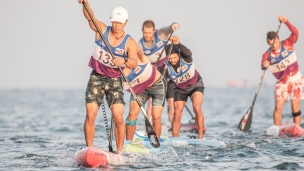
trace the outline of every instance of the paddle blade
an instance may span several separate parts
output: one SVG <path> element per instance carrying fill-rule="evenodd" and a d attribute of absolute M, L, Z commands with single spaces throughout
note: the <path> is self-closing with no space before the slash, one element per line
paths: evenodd
<path fill-rule="evenodd" d="M 240 131 L 245 132 L 249 131 L 250 127 L 251 127 L 252 119 L 253 106 L 251 106 L 246 113 L 242 118 L 239 123 L 238 128 Z"/>
<path fill-rule="evenodd" d="M 154 148 L 158 148 L 160 147 L 160 143 L 158 137 L 157 137 L 153 127 L 149 121 L 147 117 L 145 117 L 145 120 L 146 132 L 148 136 L 148 138 L 151 144 Z"/>

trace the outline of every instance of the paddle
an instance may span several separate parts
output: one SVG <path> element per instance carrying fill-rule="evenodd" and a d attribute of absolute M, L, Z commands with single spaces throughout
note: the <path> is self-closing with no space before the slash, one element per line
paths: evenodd
<path fill-rule="evenodd" d="M 167 58 L 166 62 L 165 67 L 163 71 L 162 75 L 164 75 L 167 68 L 168 63 L 168 59 L 171 54 L 172 49 L 173 45 L 173 41 L 170 47 L 170 51 L 169 49 L 170 53 L 169 52 Z M 191 115 L 192 119 L 196 119 L 195 118 L 191 111 L 187 105 L 188 104 L 185 105 L 186 109 L 190 115 Z M 173 30 L 172 32 L 166 44 L 167 44 L 169 40 L 173 33 Z"/>
<path fill-rule="evenodd" d="M 110 152 L 114 152 L 112 146 L 113 132 L 114 125 L 113 118 L 112 116 L 111 119 L 111 125 L 109 137 L 109 150 Z"/>
<path fill-rule="evenodd" d="M 142 105 L 137 98 L 134 92 L 132 87 L 127 79 L 125 75 L 120 67 L 118 67 L 118 68 L 122 75 L 130 90 L 136 101 L 140 107 L 140 108 L 143 113 L 145 119 L 146 131 L 148 135 L 149 140 L 152 146 L 156 148 L 160 147 L 160 143 L 158 138 L 153 127 L 149 121 L 145 112 L 145 110 Z M 105 39 L 102 33 L 93 17 L 85 3 L 84 2 L 82 3 L 86 11 L 90 17 L 94 25 L 101 37 L 110 54 L 113 59 L 115 59 L 115 57 L 113 53 L 109 47 L 108 43 Z"/>
<path fill-rule="evenodd" d="M 168 63 L 169 57 L 171 54 L 173 46 L 173 41 L 170 46 L 169 52 L 167 58 L 164 69 L 162 75 L 164 76 L 166 71 L 168 67 Z"/>
<path fill-rule="evenodd" d="M 255 94 L 251 107 L 248 110 L 244 115 L 240 121 L 238 125 L 238 129 L 243 132 L 247 132 L 250 129 L 252 121 L 253 110 L 254 106 L 259 90 L 261 86 L 264 75 L 266 71 L 266 69 L 265 68 L 262 72 L 261 78 L 256 91 Z M 278 26 L 274 40 L 272 45 L 271 46 L 270 51 L 268 55 L 268 59 L 269 58 L 275 42 L 277 36 L 282 22 L 280 20 L 280 24 Z"/>
<path fill-rule="evenodd" d="M 113 120 L 111 117 L 111 127 L 109 132 L 109 130 L 108 121 L 106 113 L 106 109 L 105 108 L 103 100 L 101 104 L 102 106 L 100 107 L 102 107 L 104 118 L 106 131 L 109 143 L 108 147 L 110 152 L 113 152 L 112 141 L 113 125 Z"/>
<path fill-rule="evenodd" d="M 191 115 L 192 119 L 196 119 L 195 118 L 193 114 L 187 105 L 188 104 L 185 105 L 186 109 L 190 115 Z"/>

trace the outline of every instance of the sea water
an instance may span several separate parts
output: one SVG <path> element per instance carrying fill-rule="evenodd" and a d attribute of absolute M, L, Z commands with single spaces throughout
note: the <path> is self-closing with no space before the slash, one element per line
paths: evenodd
<path fill-rule="evenodd" d="M 253 119 L 250 131 L 245 133 L 237 129 L 239 121 L 251 105 L 257 87 L 245 88 L 214 88 L 206 87 L 203 108 L 207 130 L 204 138 L 219 140 L 226 143 L 226 147 L 222 148 L 195 145 L 173 146 L 167 154 L 169 155 L 138 158 L 134 162 L 121 166 L 111 166 L 104 168 L 98 168 L 97 170 L 221 170 L 304 170 L 304 138 L 280 138 L 266 136 L 265 131 L 273 124 L 272 115 L 274 106 L 273 93 L 273 87 L 262 86 L 253 109 Z M 83 127 L 85 116 L 85 89 L 1 89 L 0 95 L 0 170 L 92 170 L 77 166 L 74 159 L 75 152 L 85 146 Z M 105 129 L 105 123 L 101 107 L 95 122 L 96 129 L 94 145 L 100 148 L 108 149 L 108 141 Z M 286 122 L 291 113 L 289 101 L 284 106 L 282 123 Z M 191 122 L 191 115 L 185 110 L 183 114 L 182 123 Z M 167 111 L 165 107 L 162 117 L 163 125 L 169 125 Z M 126 105 L 124 114 L 126 118 L 129 108 L 129 93 L 125 92 Z M 141 112 L 137 124 L 144 124 L 144 119 Z M 107 118 L 111 118 L 109 109 L 105 103 Z M 194 133 L 184 132 L 180 136 L 190 136 Z M 186 104 L 191 108 L 190 99 Z M 304 111 L 304 101 L 300 108 Z M 113 143 L 115 149 L 115 141 Z"/>

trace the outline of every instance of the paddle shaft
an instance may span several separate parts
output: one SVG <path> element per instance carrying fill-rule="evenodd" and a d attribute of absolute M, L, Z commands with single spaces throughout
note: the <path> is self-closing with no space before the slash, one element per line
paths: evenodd
<path fill-rule="evenodd" d="M 160 57 L 161 59 L 162 53 L 163 53 L 166 46 L 170 39 L 173 34 L 174 31 L 173 30 L 168 38 L 167 42 L 165 43 L 164 47 L 161 52 L 155 64 L 154 63 L 154 67 L 157 67 L 157 65 L 159 61 Z"/>
<path fill-rule="evenodd" d="M 113 131 L 114 126 L 113 117 L 111 117 L 111 125 L 110 132 L 109 136 L 110 134 L 109 139 L 110 140 L 109 147 L 109 151 L 112 152 L 113 152 L 112 140 L 113 138 L 113 133 L 114 129 Z"/>
<path fill-rule="evenodd" d="M 110 152 L 113 152 L 112 141 L 113 125 L 113 120 L 111 117 L 112 123 L 111 121 L 111 126 L 110 131 L 108 125 L 108 121 L 106 113 L 106 109 L 105 108 L 104 103 L 102 100 L 101 106 L 103 111 L 105 124 L 106 131 L 109 143 L 108 147 Z"/>
<path fill-rule="evenodd" d="M 186 109 L 191 116 L 193 120 L 194 118 L 195 120 L 195 117 L 187 105 L 186 103 L 185 105 Z"/>
<path fill-rule="evenodd" d="M 171 55 L 172 50 L 173 46 L 173 42 L 172 41 L 169 51 L 165 65 L 165 67 L 164 67 L 162 75 L 164 76 L 166 71 L 168 67 L 169 56 Z"/>
<path fill-rule="evenodd" d="M 259 91 L 264 77 L 266 70 L 263 70 L 261 75 L 259 83 L 256 91 L 255 94 L 252 104 L 253 107 L 255 102 L 256 101 L 257 97 Z"/>
<path fill-rule="evenodd" d="M 259 91 L 264 77 L 266 70 L 267 69 L 264 69 L 261 76 L 260 81 L 258 85 L 258 87 L 255 94 L 252 104 L 252 106 L 253 106 L 255 102 Z M 282 23 L 280 20 L 280 24 L 278 26 L 274 40 L 269 52 L 268 56 L 268 60 L 269 59 L 274 45 L 276 40 L 276 38 L 280 29 L 281 23 Z"/>
<path fill-rule="evenodd" d="M 155 133 L 155 131 L 153 127 L 149 121 L 148 119 L 145 111 L 135 94 L 132 87 L 129 82 L 121 68 L 121 67 L 118 66 L 118 68 L 123 77 L 129 88 L 131 92 L 131 93 L 140 107 L 142 111 L 146 121 L 148 121 L 149 122 L 145 122 L 147 128 L 145 129 L 149 129 L 148 135 L 150 136 L 149 133 L 155 134 L 154 139 L 158 144 L 159 146 L 159 141 Z M 83 6 L 87 12 L 95 27 L 99 34 L 100 34 L 101 38 L 103 41 L 108 50 L 111 55 L 112 58 L 115 59 L 115 57 L 109 46 L 107 41 L 105 39 L 100 29 L 97 24 L 88 8 L 84 2 L 83 1 Z"/>

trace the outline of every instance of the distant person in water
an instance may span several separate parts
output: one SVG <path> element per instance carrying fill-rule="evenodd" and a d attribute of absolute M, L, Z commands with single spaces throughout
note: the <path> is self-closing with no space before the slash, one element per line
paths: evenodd
<path fill-rule="evenodd" d="M 282 115 L 282 110 L 285 102 L 289 99 L 291 100 L 291 108 L 292 112 L 293 122 L 300 126 L 301 120 L 300 100 L 303 99 L 303 92 L 304 78 L 299 70 L 299 67 L 294 49 L 294 45 L 298 39 L 298 30 L 289 22 L 285 16 L 279 16 L 278 20 L 284 23 L 291 32 L 291 35 L 286 39 L 281 41 L 278 35 L 276 37 L 276 32 L 272 31 L 267 33 L 267 42 L 270 47 L 274 43 L 272 50 L 271 47 L 263 54 L 262 61 L 262 69 L 266 69 L 269 68 L 272 73 L 277 80 L 275 84 L 275 88 L 274 92 L 275 96 L 275 106 L 273 114 L 274 125 L 281 125 Z"/>
<path fill-rule="evenodd" d="M 180 43 L 179 37 L 173 35 L 170 39 L 173 45 L 170 44 L 166 46 L 166 51 L 168 58 L 168 63 L 167 70 L 168 68 L 167 77 L 175 84 L 174 95 L 174 116 L 172 122 L 172 137 L 178 137 L 181 125 L 182 112 L 186 104 L 188 97 L 190 97 L 195 115 L 196 126 L 198 131 L 198 138 L 202 140 L 204 132 L 204 118 L 202 110 L 202 104 L 204 96 L 204 86 L 202 78 L 196 69 L 194 63 L 192 56 L 192 53 L 187 47 Z"/>
<path fill-rule="evenodd" d="M 121 73 L 118 67 L 124 67 L 132 69 L 136 68 L 138 56 L 137 55 L 137 46 L 135 41 L 129 34 L 125 33 L 124 28 L 128 21 L 128 14 L 127 10 L 121 7 L 118 7 L 113 10 L 110 19 L 112 24 L 111 26 L 107 26 L 96 18 L 92 10 L 89 5 L 88 0 L 78 0 L 82 5 L 83 1 L 93 16 L 90 17 L 85 8 L 83 6 L 83 12 L 85 17 L 88 21 L 89 26 L 95 33 L 95 49 L 90 59 L 89 64 L 92 70 L 86 89 L 86 116 L 84 124 L 84 131 L 86 143 L 88 147 L 93 145 L 95 131 L 95 127 L 94 123 L 98 112 L 99 107 L 103 101 L 104 95 L 106 95 L 106 99 L 109 107 L 111 110 L 115 127 L 115 133 L 117 149 L 115 153 L 120 153 L 124 144 L 125 134 L 125 127 L 123 118 L 124 104 L 122 83 L 120 78 Z M 103 33 L 105 39 L 109 45 L 111 50 L 115 56 L 115 60 L 106 46 L 92 20 L 92 18 L 96 21 L 98 27 Z"/>
<path fill-rule="evenodd" d="M 153 126 L 155 130 L 156 135 L 159 139 L 162 129 L 161 116 L 165 101 L 166 81 L 160 72 L 150 63 L 149 58 L 144 55 L 143 51 L 137 47 L 138 59 L 137 67 L 134 69 L 125 68 L 123 71 L 124 72 L 132 87 L 137 98 L 142 105 L 147 101 L 150 96 L 152 99 L 152 112 L 151 110 L 152 116 Z M 128 117 L 126 119 L 126 140 L 132 140 L 134 136 L 134 133 L 136 129 L 137 118 L 140 111 L 140 107 L 131 93 L 130 100 L 130 108 Z M 129 88 L 125 82 L 123 82 L 123 86 L 126 90 L 130 92 Z"/>

